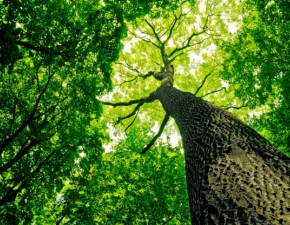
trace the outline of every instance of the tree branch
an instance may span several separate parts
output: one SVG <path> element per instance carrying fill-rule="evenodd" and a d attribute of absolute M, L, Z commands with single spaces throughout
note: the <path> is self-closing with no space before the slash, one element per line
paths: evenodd
<path fill-rule="evenodd" d="M 186 53 L 182 52 L 172 58 L 170 59 L 170 63 L 174 61 L 175 59 L 181 55 L 185 54 Z"/>
<path fill-rule="evenodd" d="M 24 128 L 34 120 L 36 119 L 35 114 L 37 110 L 42 97 L 46 91 L 50 82 L 51 79 L 54 74 L 52 73 L 51 75 L 50 70 L 50 66 L 49 68 L 49 74 L 48 79 L 45 85 L 45 86 L 37 98 L 34 105 L 32 110 L 27 120 L 23 122 L 21 126 L 11 135 L 0 145 L 0 154 L 2 154 L 7 145 L 11 143 L 22 131 Z"/>
<path fill-rule="evenodd" d="M 194 44 L 190 44 L 192 38 L 196 36 L 200 35 L 207 32 L 205 31 L 207 30 L 203 30 L 203 31 L 197 33 L 193 33 L 188 39 L 186 44 L 183 46 L 178 48 L 178 47 L 173 50 L 168 56 L 169 57 L 171 57 L 176 53 L 185 49 L 193 46 L 194 45 L 200 44 L 209 38 L 206 38 L 202 40 L 201 41 Z"/>
<path fill-rule="evenodd" d="M 27 42 L 21 41 L 15 41 L 15 44 L 18 45 L 25 47 L 29 49 L 31 49 L 35 51 L 46 53 L 50 53 L 51 52 L 55 55 L 60 55 L 60 56 L 64 54 L 68 54 L 70 52 L 68 51 L 56 51 L 52 49 L 43 47 L 41 46 L 35 46 Z"/>
<path fill-rule="evenodd" d="M 137 104 L 131 113 L 126 116 L 122 117 L 119 117 L 115 124 L 115 125 L 120 123 L 123 120 L 129 118 L 133 116 L 138 112 L 140 107 L 145 103 L 154 102 L 152 101 L 156 100 L 155 92 L 152 92 L 148 97 L 135 100 L 132 100 L 128 102 L 121 102 L 117 103 L 103 102 L 101 100 L 101 103 L 105 105 L 109 105 L 114 107 L 123 106 L 127 106 L 135 104 Z M 137 116 L 138 115 L 136 115 L 133 121 L 126 127 L 125 132 L 134 122 Z"/>
<path fill-rule="evenodd" d="M 63 215 L 60 217 L 61 218 L 56 221 L 56 225 L 58 225 L 62 222 L 66 215 Z"/>
<path fill-rule="evenodd" d="M 169 120 L 170 117 L 169 114 L 166 113 L 166 114 L 163 120 L 158 132 L 153 138 L 149 144 L 144 148 L 140 154 L 144 154 L 148 151 L 146 150 L 149 150 L 151 146 L 153 146 L 155 142 L 161 135 L 165 127 L 165 126 Z"/>
<path fill-rule="evenodd" d="M 145 102 L 146 98 L 140 98 L 142 99 L 132 100 L 128 102 L 120 102 L 116 103 L 106 102 L 101 101 L 102 104 L 111 106 L 115 107 L 122 106 L 129 106 L 135 104 L 142 103 L 140 102 Z"/>
<path fill-rule="evenodd" d="M 179 17 L 175 17 L 177 16 L 173 13 L 174 17 L 175 18 L 170 26 L 169 31 L 169 32 L 168 36 L 164 42 L 165 45 L 171 37 L 171 36 L 173 32 L 173 30 L 178 20 L 181 18 L 182 14 L 179 15 Z M 164 33 L 167 33 L 168 29 L 167 31 Z"/>
<path fill-rule="evenodd" d="M 202 98 L 206 96 L 211 94 L 216 93 L 225 89 L 227 88 L 223 87 L 217 90 L 213 91 L 212 91 L 202 96 L 199 96 L 199 98 Z"/>
<path fill-rule="evenodd" d="M 149 39 L 147 39 L 143 37 L 139 36 L 136 34 L 130 31 L 128 32 L 130 33 L 137 38 L 141 40 L 151 44 L 155 46 L 156 48 L 160 49 L 162 48 Z"/>
<path fill-rule="evenodd" d="M 5 135 L 4 136 L 4 137 L 8 137 L 11 131 L 15 121 L 16 116 L 16 112 L 17 104 L 19 99 L 17 97 L 13 99 L 14 101 L 13 107 L 12 118 L 10 121 L 10 124 L 8 129 Z"/>
<path fill-rule="evenodd" d="M 146 102 L 144 101 L 139 103 L 138 104 L 131 113 L 126 116 L 122 117 L 119 117 L 115 124 L 115 125 L 119 124 L 122 120 L 129 118 L 133 116 L 138 112 L 140 107 Z M 128 126 L 125 130 L 126 131 L 128 127 L 129 127 L 133 124 L 136 118 L 135 116 L 135 119 L 134 118 L 133 123 Z"/>
<path fill-rule="evenodd" d="M 233 106 L 223 107 L 224 106 L 220 107 L 226 110 L 231 109 L 237 109 L 238 110 L 242 108 L 247 107 L 247 105 L 243 105 L 241 106 Z"/>
<path fill-rule="evenodd" d="M 150 27 L 153 32 L 154 35 L 157 41 L 159 42 L 161 48 L 164 44 L 165 43 L 162 43 L 158 35 L 155 30 L 155 27 L 151 24 L 145 19 L 146 24 Z"/>
<path fill-rule="evenodd" d="M 18 193 L 23 189 L 23 185 L 21 184 L 17 189 L 13 189 L 21 182 L 19 182 L 17 183 L 11 187 L 9 189 L 2 198 L 1 200 L 0 198 L 0 206 L 4 205 L 6 203 L 11 201 L 15 199 Z"/>
<path fill-rule="evenodd" d="M 207 79 L 212 73 L 213 71 L 209 73 L 208 73 L 204 78 L 201 84 L 198 88 L 194 94 L 196 96 L 205 83 Z"/>
<path fill-rule="evenodd" d="M 118 62 L 115 64 L 123 66 L 128 69 L 138 74 L 139 75 L 132 75 L 132 77 L 135 77 L 129 80 L 126 80 L 119 84 L 118 86 L 120 86 L 124 84 L 125 83 L 131 82 L 139 78 L 141 78 L 145 79 L 153 75 L 155 73 L 152 71 L 150 71 L 146 74 L 141 73 L 140 71 L 134 68 L 131 68 L 127 63 L 119 62 Z"/>
<path fill-rule="evenodd" d="M 138 111 L 137 111 L 135 116 L 133 120 L 125 129 L 125 133 L 127 134 L 127 130 L 133 125 L 138 115 Z"/>

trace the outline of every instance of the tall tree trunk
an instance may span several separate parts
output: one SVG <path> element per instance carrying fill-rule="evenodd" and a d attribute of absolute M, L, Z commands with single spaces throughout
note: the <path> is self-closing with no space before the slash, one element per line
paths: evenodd
<path fill-rule="evenodd" d="M 187 92 L 183 92 L 169 85 L 162 85 L 155 91 L 155 96 L 162 104 L 167 113 L 175 119 L 181 133 L 185 154 L 187 183 L 192 224 L 206 225 L 221 224 L 290 224 L 290 182 L 289 178 L 290 166 L 290 160 L 268 143 L 269 142 L 252 129 L 224 111 Z"/>

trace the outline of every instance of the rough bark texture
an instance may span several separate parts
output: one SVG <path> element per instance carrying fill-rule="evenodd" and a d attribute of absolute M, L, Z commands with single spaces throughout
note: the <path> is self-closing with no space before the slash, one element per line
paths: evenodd
<path fill-rule="evenodd" d="M 192 93 L 183 92 L 169 85 L 162 85 L 155 93 L 156 98 L 159 99 L 167 113 L 175 119 L 181 134 L 185 151 L 187 183 L 191 213 L 192 224 L 208 225 L 221 224 L 290 224 L 290 182 L 289 178 L 290 166 L 290 160 L 275 149 L 262 137 L 256 132 L 224 111 L 196 97 Z"/>

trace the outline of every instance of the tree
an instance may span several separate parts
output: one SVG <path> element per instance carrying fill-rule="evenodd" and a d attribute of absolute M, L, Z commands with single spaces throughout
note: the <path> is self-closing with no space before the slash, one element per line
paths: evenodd
<path fill-rule="evenodd" d="M 178 27 L 188 14 L 181 10 L 178 14 L 173 14 L 173 21 L 162 26 L 158 20 L 155 24 L 146 19 L 144 23 L 148 24 L 148 29 L 142 29 L 141 34 L 133 33 L 134 36 L 149 44 L 155 48 L 155 61 L 157 53 L 164 65 L 160 72 L 153 72 L 141 73 L 142 67 L 139 71 L 126 63 L 119 63 L 138 73 L 134 80 L 140 77 L 145 78 L 152 76 L 161 81 L 162 85 L 146 97 L 140 99 L 127 102 L 112 103 L 104 102 L 104 104 L 115 106 L 126 106 L 137 104 L 131 113 L 118 119 L 117 123 L 135 115 L 133 121 L 128 124 L 126 130 L 130 127 L 135 120 L 137 113 L 144 104 L 159 100 L 166 112 L 165 116 L 159 131 L 150 143 L 143 149 L 142 153 L 146 152 L 160 135 L 170 117 L 173 117 L 179 129 L 185 151 L 186 172 L 191 218 L 192 224 L 288 224 L 290 220 L 290 213 L 288 202 L 290 197 L 289 186 L 290 182 L 289 177 L 289 158 L 276 149 L 265 139 L 252 129 L 229 113 L 196 96 L 210 75 L 210 73 L 206 76 L 195 94 L 184 92 L 172 87 L 174 70 L 172 63 L 186 51 L 196 44 L 202 43 L 207 39 L 214 39 L 217 35 L 212 32 L 209 19 L 213 16 L 212 12 L 206 17 L 200 30 L 194 29 L 186 36 L 186 40 L 176 41 L 180 46 L 173 48 L 168 44 Z"/>
<path fill-rule="evenodd" d="M 269 101 L 262 101 L 263 97 L 270 97 L 269 93 L 263 94 L 271 86 L 263 76 L 259 76 L 261 101 L 251 105 L 251 95 L 240 96 L 233 92 L 239 85 L 233 84 L 231 78 L 235 77 L 228 68 L 238 68 L 239 64 L 230 59 L 229 43 L 248 44 L 252 34 L 261 34 L 268 38 L 264 42 L 256 38 L 251 50 L 257 50 L 253 46 L 260 45 L 262 55 L 266 57 L 259 61 L 253 52 L 238 48 L 243 60 L 248 53 L 253 63 L 262 64 L 268 57 L 278 70 L 273 80 L 282 78 L 271 88 L 277 93 L 284 93 L 283 105 L 276 101 L 274 105 L 288 118 L 283 108 L 287 108 L 287 34 L 282 31 L 288 27 L 285 2 L 257 2 L 258 14 L 251 14 L 255 3 L 240 5 L 235 2 L 214 0 L 205 2 L 160 0 L 152 1 L 124 1 L 120 0 L 88 1 L 16 1 L 2 0 L 0 6 L 0 139 L 0 217 L 3 224 L 30 224 L 117 223 L 121 224 L 148 223 L 181 224 L 188 223 L 187 206 L 184 202 L 182 160 L 179 148 L 174 148 L 158 139 L 163 134 L 169 130 L 167 125 L 171 115 L 176 121 L 182 134 L 185 147 L 189 196 L 192 217 L 200 223 L 205 222 L 230 223 L 237 219 L 245 223 L 288 223 L 289 173 L 287 158 L 274 150 L 263 138 L 238 120 L 209 102 L 214 102 L 226 108 L 239 109 L 238 115 L 248 111 L 247 106 L 253 108 Z M 121 102 L 126 97 L 141 95 L 148 97 L 112 105 L 117 106 L 126 105 L 134 108 L 118 110 L 117 126 L 124 124 L 128 138 L 116 145 L 117 152 L 103 153 L 104 145 L 110 140 L 105 130 L 115 114 L 103 109 L 96 97 L 100 98 L 112 88 L 111 78 L 119 83 L 120 88 L 116 95 Z M 260 27 L 245 38 L 233 35 L 228 28 L 232 24 L 241 24 L 243 18 L 245 31 Z M 155 126 L 163 116 L 159 131 L 150 142 L 151 126 Z M 245 79 L 236 79 L 245 87 L 250 86 L 252 73 L 248 73 Z M 133 122 L 142 121 L 145 129 L 133 128 Z M 142 143 L 150 143 L 142 150 L 146 157 L 137 154 L 138 148 L 143 148 Z M 269 67 L 262 65 L 251 69 L 265 72 Z M 176 87 L 193 93 L 182 92 L 172 87 L 174 73 Z M 268 25 L 273 25 L 276 36 L 272 35 Z M 154 82 L 154 78 L 162 81 L 162 86 Z M 152 147 L 157 141 L 159 153 Z M 99 202 L 106 204 L 108 208 L 99 206 Z M 246 5 L 251 11 L 242 12 Z M 119 55 L 124 43 L 126 48 Z M 167 112 L 162 111 L 160 101 Z M 287 141 L 281 144 L 287 149 Z M 276 121 L 282 117 L 276 114 Z M 183 118 L 190 118 L 185 124 Z M 265 24 L 260 18 L 266 18 Z M 117 215 L 122 212 L 122 219 Z M 285 42 L 285 53 L 282 47 Z"/>

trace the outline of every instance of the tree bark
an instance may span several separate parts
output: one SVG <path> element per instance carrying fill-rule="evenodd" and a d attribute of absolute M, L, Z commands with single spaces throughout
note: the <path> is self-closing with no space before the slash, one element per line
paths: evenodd
<path fill-rule="evenodd" d="M 290 224 L 290 182 L 289 178 L 290 168 L 290 160 L 275 148 L 265 139 L 252 129 L 226 112 L 187 92 L 183 92 L 169 85 L 162 85 L 155 91 L 155 96 L 162 104 L 166 112 L 175 119 L 181 134 L 185 153 L 187 184 L 192 224 L 208 225 L 219 224 Z"/>

